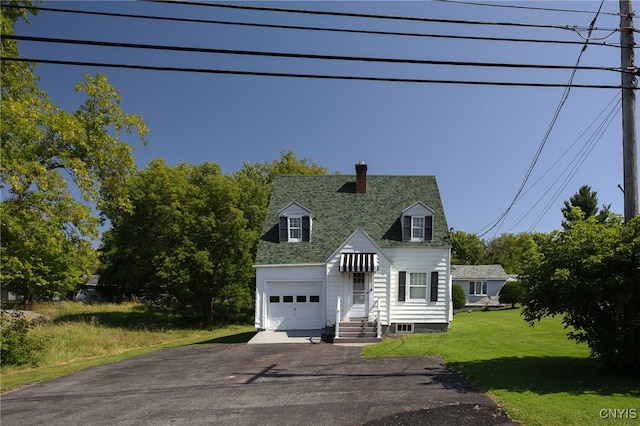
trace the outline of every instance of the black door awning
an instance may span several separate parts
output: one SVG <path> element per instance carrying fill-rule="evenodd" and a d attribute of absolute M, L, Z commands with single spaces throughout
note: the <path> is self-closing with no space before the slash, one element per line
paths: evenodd
<path fill-rule="evenodd" d="M 340 272 L 375 272 L 379 271 L 379 265 L 377 253 L 342 253 L 340 261 Z"/>

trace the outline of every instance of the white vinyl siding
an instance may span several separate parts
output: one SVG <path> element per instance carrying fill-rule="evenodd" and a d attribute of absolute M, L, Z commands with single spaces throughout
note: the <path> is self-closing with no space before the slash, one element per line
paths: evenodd
<path fill-rule="evenodd" d="M 449 248 L 415 247 L 417 248 L 393 248 L 385 251 L 394 264 L 390 276 L 390 286 L 389 309 L 390 323 L 397 324 L 423 323 L 442 324 L 448 324 L 450 315 L 450 287 Z M 399 279 L 400 271 L 407 271 L 407 293 L 410 283 L 410 271 L 425 271 L 428 280 L 432 272 L 438 272 L 437 293 L 437 301 L 431 302 L 431 294 L 426 294 L 422 299 L 411 299 L 408 293 L 405 301 L 399 301 Z M 431 284 L 427 281 L 425 292 L 429 293 Z"/>

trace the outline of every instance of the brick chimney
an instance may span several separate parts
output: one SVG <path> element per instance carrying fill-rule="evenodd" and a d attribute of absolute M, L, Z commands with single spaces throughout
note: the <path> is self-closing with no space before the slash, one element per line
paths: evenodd
<path fill-rule="evenodd" d="M 367 164 L 363 162 L 365 161 L 361 161 L 355 165 L 356 171 L 356 193 L 366 193 L 367 189 L 367 182 L 366 178 L 367 168 Z"/>

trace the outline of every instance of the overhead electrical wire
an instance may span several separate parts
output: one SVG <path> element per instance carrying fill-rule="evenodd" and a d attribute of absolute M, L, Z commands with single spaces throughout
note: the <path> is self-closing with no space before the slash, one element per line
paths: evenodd
<path fill-rule="evenodd" d="M 575 13 L 593 14 L 593 10 L 582 10 L 572 9 L 556 8 L 533 6 L 528 6 L 505 4 L 486 3 L 469 1 L 451 0 L 434 0 L 443 3 L 477 6 L 501 8 L 540 11 Z M 609 12 L 600 12 L 601 15 L 619 16 L 619 13 Z"/>
<path fill-rule="evenodd" d="M 607 120 L 603 121 L 603 122 L 598 130 L 598 133 L 593 135 L 589 142 L 580 153 L 580 156 L 573 159 L 575 163 L 565 178 L 543 210 L 529 228 L 529 230 L 533 229 L 544 217 L 550 209 L 554 202 L 556 201 L 584 163 L 590 154 L 595 148 L 621 108 L 617 105 L 610 113 Z"/>
<path fill-rule="evenodd" d="M 575 69 L 599 71 L 630 72 L 619 68 L 595 66 L 585 66 L 577 67 L 573 65 L 541 64 L 498 63 L 488 62 L 456 61 L 449 61 L 403 58 L 388 58 L 353 56 L 308 54 L 284 52 L 242 50 L 159 45 L 88 40 L 68 39 L 45 37 L 10 35 L 0 35 L 0 37 L 13 40 L 62 44 L 84 45 L 106 47 L 171 51 L 198 53 L 208 53 L 234 55 L 256 56 L 320 60 L 329 60 L 410 64 L 482 67 L 505 68 L 543 69 L 558 70 Z"/>
<path fill-rule="evenodd" d="M 417 32 L 391 31 L 356 29 L 295 25 L 273 24 L 194 18 L 185 18 L 149 15 L 125 13 L 92 11 L 46 7 L 34 7 L 14 5 L 8 5 L 2 7 L 18 8 L 41 11 L 113 17 L 181 22 L 251 27 L 277 29 L 313 31 L 392 36 L 450 39 L 459 40 L 488 41 L 507 42 L 582 45 L 584 41 L 578 40 L 561 40 L 503 37 L 477 36 L 446 34 L 437 34 Z M 612 47 L 619 47 L 619 43 L 591 43 L 595 46 Z"/>
<path fill-rule="evenodd" d="M 482 237 L 492 230 L 496 229 L 494 236 L 495 236 L 518 200 L 520 195 L 523 191 L 536 165 L 558 119 L 559 115 L 569 96 L 574 78 L 578 68 L 574 68 L 571 74 L 567 85 L 545 134 L 543 137 L 518 190 L 507 208 L 500 216 L 498 220 L 481 234 L 478 236 Z M 605 0 L 602 0 L 599 8 L 589 26 L 589 35 L 591 35 Z M 578 56 L 575 66 L 578 67 L 583 54 L 585 52 L 589 42 L 588 37 Z"/>
<path fill-rule="evenodd" d="M 519 199 L 523 198 L 529 192 L 546 176 L 554 169 L 571 150 L 600 119 L 604 116 L 588 140 L 584 147 L 579 150 L 578 154 L 590 146 L 591 142 L 596 136 L 598 141 L 601 139 L 604 129 L 608 128 L 612 120 L 620 108 L 620 102 L 619 95 L 616 94 L 608 104 L 603 109 L 598 115 L 576 139 L 536 181 L 536 182 L 520 195 Z M 521 218 L 510 228 L 508 232 L 512 231 L 542 202 L 544 198 L 553 188 L 558 182 L 562 173 L 537 200 Z M 548 211 L 550 207 L 550 203 L 539 217 L 543 217 Z M 569 166 L 576 161 L 577 156 L 569 162 Z M 560 191 L 564 189 L 564 187 L 560 187 Z"/>
<path fill-rule="evenodd" d="M 489 21 L 481 21 L 439 18 L 374 14 L 364 13 L 331 11 L 307 9 L 302 9 L 262 6 L 217 3 L 193 1 L 153 0 L 141 0 L 153 3 L 163 3 L 179 5 L 201 6 L 217 8 L 228 8 L 232 9 L 277 12 L 334 16 L 407 21 L 470 25 L 495 26 L 503 26 L 537 28 L 568 30 L 571 31 L 589 30 L 589 27 L 583 27 L 564 25 L 542 24 L 511 22 Z M 619 28 L 592 28 L 592 31 L 617 31 Z"/>
<path fill-rule="evenodd" d="M 342 75 L 310 74 L 279 72 L 273 72 L 238 70 L 232 70 L 167 66 L 161 66 L 99 62 L 59 60 L 40 58 L 10 57 L 2 56 L 0 60 L 5 61 L 63 65 L 86 66 L 161 71 L 198 73 L 215 74 L 240 75 L 315 79 L 338 80 L 367 81 L 407 83 L 442 84 L 473 85 L 518 87 L 567 88 L 567 83 L 518 82 L 463 80 L 429 79 L 421 78 L 403 78 L 364 76 Z M 621 89 L 620 85 L 576 84 L 571 85 L 575 88 L 600 89 Z"/>

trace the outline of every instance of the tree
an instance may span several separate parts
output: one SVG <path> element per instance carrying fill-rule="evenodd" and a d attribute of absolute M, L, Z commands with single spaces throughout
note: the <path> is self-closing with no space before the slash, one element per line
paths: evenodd
<path fill-rule="evenodd" d="M 537 244 L 533 235 L 528 233 L 515 234 L 505 233 L 487 243 L 483 258 L 483 262 L 487 264 L 500 264 L 508 274 L 520 274 L 524 265 L 532 261 L 537 254 Z"/>
<path fill-rule="evenodd" d="M 197 166 L 182 164 L 174 167 L 166 165 L 162 160 L 154 160 L 143 170 L 131 179 L 127 188 L 132 205 L 132 211 L 124 210 L 112 219 L 112 227 L 102 248 L 105 281 L 120 285 L 132 292 L 143 286 L 147 300 L 169 309 L 180 312 L 187 317 L 193 312 L 204 323 L 236 321 L 252 307 L 252 267 L 251 248 L 257 236 L 248 226 L 238 202 L 243 189 L 232 179 L 222 174 L 218 165 L 207 163 Z"/>
<path fill-rule="evenodd" d="M 475 234 L 470 233 L 463 231 L 454 231 L 451 233 L 452 253 L 452 264 L 471 265 L 482 263 L 485 247 L 483 240 Z"/>
<path fill-rule="evenodd" d="M 511 304 L 512 308 L 515 307 L 515 303 L 523 303 L 526 299 L 526 289 L 523 284 L 519 281 L 507 281 L 503 286 L 499 294 L 499 302 L 502 304 Z"/>
<path fill-rule="evenodd" d="M 452 293 L 453 309 L 461 309 L 465 307 L 466 303 L 466 295 L 464 289 L 458 284 L 453 284 L 452 289 Z"/>
<path fill-rule="evenodd" d="M 562 209 L 562 213 L 565 220 L 561 223 L 565 229 L 577 221 L 582 219 L 586 219 L 590 217 L 594 217 L 600 222 L 604 222 L 608 220 L 616 220 L 610 209 L 611 205 L 603 205 L 601 209 L 598 209 L 598 200 L 596 191 L 592 191 L 591 187 L 586 184 L 579 188 L 577 193 L 570 197 L 570 199 L 564 201 L 564 206 Z"/>
<path fill-rule="evenodd" d="M 5 196 L 0 205 L 2 217 L 2 251 L 3 265 L 1 278 L 7 289 L 24 295 L 28 303 L 36 293 L 51 293 L 64 295 L 91 273 L 95 263 L 95 256 L 87 240 L 97 238 L 99 221 L 90 211 L 93 206 L 103 210 L 113 207 L 128 208 L 128 200 L 122 192 L 123 184 L 135 168 L 130 146 L 119 139 L 122 132 L 131 133 L 135 130 L 144 143 L 147 129 L 141 117 L 124 113 L 120 107 L 120 96 L 103 75 L 85 76 L 85 81 L 78 84 L 76 90 L 86 95 L 86 101 L 75 112 L 68 112 L 52 103 L 46 93 L 38 88 L 34 64 L 7 60 L 2 62 L 0 122 L 1 156 L 0 181 Z M 26 9 L 2 7 L 0 14 L 3 34 L 14 34 L 14 25 L 17 19 L 26 19 Z M 15 40 L 2 39 L 1 53 L 4 58 L 16 58 L 20 54 Z M 29 7 L 32 2 L 22 2 Z M 72 196 L 77 190 L 79 197 Z"/>
<path fill-rule="evenodd" d="M 578 342 L 585 342 L 589 347 L 593 356 L 602 360 L 606 366 L 616 370 L 640 372 L 640 279 L 640 218 L 635 218 L 625 226 L 619 221 L 600 222 L 593 216 L 579 220 L 563 231 L 553 233 L 549 243 L 540 246 L 541 256 L 525 268 L 523 279 L 528 291 L 526 305 L 523 313 L 526 320 L 532 324 L 546 316 L 561 315 L 563 323 L 573 331 L 568 332 L 568 337 Z"/>

